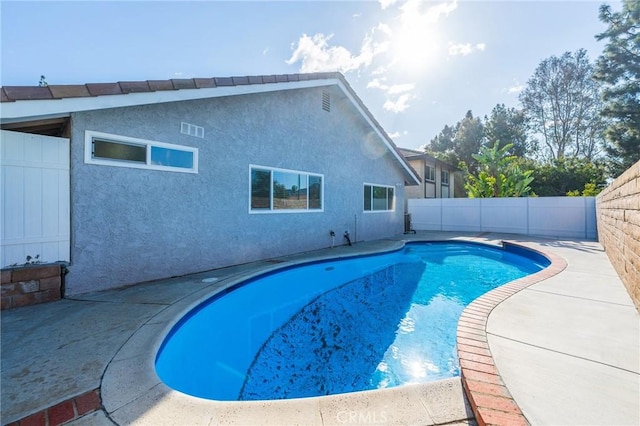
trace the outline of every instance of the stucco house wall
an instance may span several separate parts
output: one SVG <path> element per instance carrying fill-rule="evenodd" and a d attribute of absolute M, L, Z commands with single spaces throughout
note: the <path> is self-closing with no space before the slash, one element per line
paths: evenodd
<path fill-rule="evenodd" d="M 71 114 L 71 266 L 66 281 L 67 295 L 98 290 L 160 278 L 174 276 L 293 253 L 331 246 L 330 230 L 336 231 L 336 243 L 342 244 L 345 229 L 359 241 L 385 237 L 403 232 L 404 183 L 406 178 L 397 161 L 343 92 L 335 86 L 329 86 L 77 112 Z M 94 131 L 199 148 L 199 170 L 197 174 L 85 164 L 85 131 Z M 250 214 L 250 164 L 324 175 L 324 211 Z M 363 212 L 363 184 L 393 185 L 396 199 L 394 212 Z M 204 127 L 204 139 L 180 134 L 181 121 Z M 331 107 L 329 113 L 322 108 L 323 91 L 330 93 Z"/>

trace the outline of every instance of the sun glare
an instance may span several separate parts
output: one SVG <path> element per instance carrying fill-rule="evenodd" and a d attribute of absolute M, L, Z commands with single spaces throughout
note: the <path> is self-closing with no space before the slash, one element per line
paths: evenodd
<path fill-rule="evenodd" d="M 433 65 L 437 58 L 437 54 L 440 48 L 437 34 L 432 28 L 422 28 L 414 26 L 404 26 L 398 31 L 393 43 L 391 51 L 394 57 L 394 62 L 401 68 L 411 72 L 419 72 Z"/>
<path fill-rule="evenodd" d="M 391 52 L 398 67 L 411 72 L 420 72 L 431 66 L 436 62 L 441 46 L 441 41 L 437 24 L 439 17 L 443 12 L 439 9 L 433 7 L 423 10 L 424 4 L 419 2 L 407 2 L 404 6 L 400 15 L 392 27 L 392 35 Z"/>

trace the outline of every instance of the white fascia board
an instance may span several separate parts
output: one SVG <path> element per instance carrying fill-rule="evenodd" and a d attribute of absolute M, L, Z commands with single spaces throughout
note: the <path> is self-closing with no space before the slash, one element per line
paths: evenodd
<path fill-rule="evenodd" d="M 339 79 L 318 79 L 291 82 L 252 84 L 229 86 L 220 86 L 213 88 L 187 89 L 132 93 L 126 94 L 56 99 L 34 100 L 20 100 L 12 102 L 3 102 L 0 107 L 0 123 L 22 122 L 35 119 L 56 118 L 68 116 L 73 112 L 151 104 L 211 98 L 297 89 L 335 85 L 339 84 Z"/>
<path fill-rule="evenodd" d="M 419 185 L 421 182 L 415 175 L 406 162 L 394 148 L 390 142 L 387 135 L 382 133 L 376 123 L 371 118 L 369 113 L 363 109 L 357 99 L 354 98 L 350 90 L 348 90 L 339 80 L 338 85 L 361 115 L 383 142 L 387 148 L 396 159 L 406 172 L 412 178 L 416 185 Z"/>

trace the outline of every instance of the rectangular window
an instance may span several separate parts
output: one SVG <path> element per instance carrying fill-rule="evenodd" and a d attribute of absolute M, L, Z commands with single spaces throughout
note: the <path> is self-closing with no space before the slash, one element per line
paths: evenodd
<path fill-rule="evenodd" d="M 290 212 L 323 211 L 323 175 L 259 166 L 250 166 L 251 182 L 251 192 L 250 211 L 255 213 L 260 212 Z"/>
<path fill-rule="evenodd" d="M 145 140 L 123 136 L 91 131 L 85 131 L 85 163 L 123 167 L 193 173 L 198 173 L 198 149 L 189 147 L 158 142 Z"/>
<path fill-rule="evenodd" d="M 425 167 L 425 181 L 434 182 L 435 180 L 435 167 L 434 167 L 427 165 Z"/>
<path fill-rule="evenodd" d="M 394 211 L 394 188 L 390 186 L 382 186 L 369 184 L 365 184 L 363 197 L 364 203 L 364 211 Z"/>
<path fill-rule="evenodd" d="M 441 185 L 449 185 L 449 172 L 447 171 L 442 170 L 441 173 Z"/>

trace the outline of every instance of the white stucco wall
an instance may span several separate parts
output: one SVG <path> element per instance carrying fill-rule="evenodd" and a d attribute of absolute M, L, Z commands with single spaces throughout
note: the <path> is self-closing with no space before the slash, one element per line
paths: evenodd
<path fill-rule="evenodd" d="M 130 107 L 72 114 L 71 155 L 72 236 L 70 273 L 67 277 L 67 295 L 189 273 L 330 246 L 329 230 L 335 230 L 340 244 L 345 230 L 360 241 L 385 237 L 403 232 L 404 174 L 378 138 L 338 88 L 307 89 Z M 84 130 L 90 130 L 199 148 L 199 174 L 192 174 L 84 164 Z M 250 214 L 250 164 L 324 174 L 324 212 L 265 214 Z M 394 186 L 396 199 L 395 212 L 363 213 L 363 182 Z M 201 139 L 179 133 L 181 121 L 204 127 L 205 137 Z M 331 112 L 322 110 L 322 90 L 331 90 Z"/>

